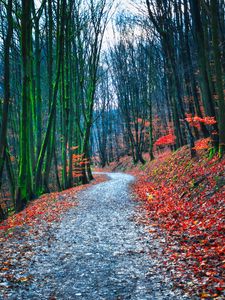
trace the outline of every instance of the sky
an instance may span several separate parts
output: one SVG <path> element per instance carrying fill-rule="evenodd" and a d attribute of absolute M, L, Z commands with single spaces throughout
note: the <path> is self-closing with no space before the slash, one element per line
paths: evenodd
<path fill-rule="evenodd" d="M 115 19 L 118 14 L 123 11 L 128 12 L 134 13 L 136 9 L 134 3 L 136 1 L 132 0 L 111 0 L 113 1 L 113 5 L 112 12 L 113 14 L 107 26 L 103 41 L 102 49 L 104 52 L 108 48 L 115 43 L 116 39 L 116 34 L 115 29 L 116 31 L 115 24 Z M 42 0 L 35 0 L 36 9 L 38 9 L 40 6 L 42 2 Z M 83 0 L 86 1 L 90 1 L 88 0 Z M 74 1 L 76 0 L 72 0 L 70 1 Z"/>
<path fill-rule="evenodd" d="M 136 9 L 133 3 L 135 1 L 129 0 L 115 0 L 117 1 L 114 1 L 112 12 L 113 10 L 113 15 L 109 22 L 108 26 L 107 26 L 103 42 L 103 50 L 106 50 L 115 43 L 117 34 L 116 32 L 115 23 L 116 16 L 121 12 L 126 12 L 135 13 Z"/>

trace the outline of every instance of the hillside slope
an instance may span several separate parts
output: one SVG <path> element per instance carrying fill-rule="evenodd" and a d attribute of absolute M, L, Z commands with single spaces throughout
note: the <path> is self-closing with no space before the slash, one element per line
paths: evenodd
<path fill-rule="evenodd" d="M 197 295 L 201 298 L 218 299 L 224 299 L 225 295 L 225 175 L 225 159 L 219 160 L 216 156 L 212 159 L 208 158 L 207 152 L 203 151 L 198 152 L 197 158 L 190 160 L 189 150 L 185 147 L 173 153 L 166 153 L 153 161 L 148 163 L 144 166 L 132 166 L 130 158 L 125 158 L 116 166 L 115 162 L 112 169 L 127 171 L 136 175 L 137 179 L 133 187 L 135 194 L 137 194 L 139 199 L 143 200 L 146 211 L 146 221 L 152 224 L 151 234 L 159 235 L 165 235 L 164 251 L 166 260 L 164 268 L 170 273 L 177 285 L 181 287 L 193 295 Z"/>

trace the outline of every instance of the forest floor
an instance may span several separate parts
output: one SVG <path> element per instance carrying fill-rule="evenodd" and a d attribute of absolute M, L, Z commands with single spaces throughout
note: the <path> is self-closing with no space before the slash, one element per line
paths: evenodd
<path fill-rule="evenodd" d="M 0 299 L 104 299 L 108 300 L 131 299 L 143 300 L 152 299 L 225 299 L 225 159 L 220 160 L 216 157 L 209 159 L 206 151 L 200 151 L 195 159 L 190 159 L 188 149 L 184 148 L 172 154 L 168 152 L 158 156 L 154 161 L 142 166 L 132 166 L 131 157 L 125 157 L 118 163 L 113 163 L 106 171 L 128 172 L 132 175 L 114 173 L 108 174 L 109 182 L 105 175 L 94 175 L 97 179 L 90 185 L 78 187 L 59 193 L 52 193 L 35 200 L 23 211 L 0 224 Z"/>
<path fill-rule="evenodd" d="M 158 299 L 189 299 L 179 289 L 175 289 L 171 280 L 169 272 L 163 271 L 164 259 L 162 252 L 162 245 L 165 241 L 164 237 L 158 238 L 149 234 L 154 228 L 145 222 L 146 216 L 141 202 L 135 200 L 131 194 L 129 185 L 135 180 L 133 176 L 119 173 L 107 174 L 110 180 L 102 182 L 76 194 L 76 188 L 61 193 L 54 196 L 52 209 L 44 210 L 48 199 L 44 196 L 44 206 L 43 199 L 37 200 L 27 208 L 27 219 L 19 223 L 20 215 L 14 216 L 14 225 L 10 219 L 2 225 L 2 232 L 8 223 L 9 229 L 5 228 L 5 235 L 1 235 L 1 294 L 0 299 L 75 299 L 96 300 L 104 299 L 108 300 L 131 299 L 139 300 Z M 59 218 L 63 210 L 64 216 Z M 33 213 L 33 217 L 29 214 Z"/>
<path fill-rule="evenodd" d="M 163 267 L 171 274 L 171 278 L 176 286 L 181 288 L 192 297 L 197 297 L 203 299 L 225 299 L 225 159 L 220 159 L 216 156 L 210 159 L 207 150 L 198 150 L 196 158 L 190 159 L 189 150 L 185 147 L 173 153 L 169 152 L 165 152 L 157 156 L 155 160 L 151 162 L 147 162 L 144 166 L 139 165 L 133 166 L 131 157 L 124 157 L 118 162 L 114 162 L 104 170 L 113 171 L 122 171 L 135 175 L 137 179 L 133 186 L 133 192 L 137 195 L 138 199 L 143 201 L 146 213 L 145 223 L 154 228 L 149 233 L 160 240 L 164 236 L 166 243 L 162 244 L 162 251 L 165 261 Z"/>

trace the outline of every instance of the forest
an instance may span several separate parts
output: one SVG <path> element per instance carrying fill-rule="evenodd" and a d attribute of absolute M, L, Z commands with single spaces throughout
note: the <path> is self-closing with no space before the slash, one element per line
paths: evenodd
<path fill-rule="evenodd" d="M 160 148 L 169 144 L 173 150 L 187 144 L 190 148 L 190 156 L 194 156 L 196 147 L 209 147 L 208 143 L 212 144 L 211 152 L 223 155 L 225 143 L 224 70 L 225 53 L 224 6 L 223 1 L 188 1 L 147 1 L 140 4 L 134 4 L 138 13 L 134 15 L 124 12 L 115 19 L 117 31 L 116 41 L 112 43 L 100 58 L 101 48 L 106 27 L 112 12 L 113 3 L 109 1 L 77 1 L 42 1 L 37 9 L 35 1 L 1 1 L 1 93 L 0 186 L 12 198 L 16 211 L 23 209 L 29 200 L 53 189 L 66 189 L 79 182 L 86 183 L 92 179 L 91 167 L 92 157 L 98 157 L 102 166 L 126 154 L 132 155 L 134 163 L 140 162 L 144 164 L 143 153 L 149 151 L 150 159 L 154 158 L 154 146 Z"/>
<path fill-rule="evenodd" d="M 19 218 L 37 203 L 43 206 L 37 214 L 47 214 L 51 223 L 54 216 L 71 209 L 74 205 L 66 202 L 52 208 L 48 203 L 57 194 L 69 193 L 69 199 L 73 193 L 93 184 L 102 184 L 106 179 L 94 173 L 99 172 L 125 171 L 137 178 L 132 189 L 135 195 L 147 203 L 145 208 L 152 223 L 159 223 L 160 230 L 171 230 L 179 220 L 183 230 L 176 228 L 172 235 L 181 237 L 188 226 L 188 237 L 192 236 L 194 224 L 200 224 L 210 237 L 205 251 L 218 249 L 216 261 L 218 269 L 207 269 L 213 265 L 208 256 L 205 271 L 211 279 L 193 289 L 200 298 L 223 299 L 225 287 L 224 261 L 225 199 L 225 161 L 225 4 L 224 0 L 75 0 L 0 0 L 0 223 L 0 229 L 7 235 L 14 227 L 28 221 L 21 221 L 10 224 L 12 218 Z M 195 232 L 201 245 L 208 239 Z M 197 214 L 178 215 L 193 209 Z M 196 258 L 196 246 L 194 250 L 186 251 Z M 179 266 L 177 252 L 173 257 Z M 218 279 L 216 283 L 211 280 L 214 275 Z M 32 212 L 28 218 L 36 220 Z M 209 224 L 217 227 L 210 231 Z M 205 205 L 211 208 L 205 212 Z M 196 275 L 193 262 L 192 270 Z M 189 218 L 192 223 L 187 226 Z M 68 299 L 64 296 L 58 299 Z"/>

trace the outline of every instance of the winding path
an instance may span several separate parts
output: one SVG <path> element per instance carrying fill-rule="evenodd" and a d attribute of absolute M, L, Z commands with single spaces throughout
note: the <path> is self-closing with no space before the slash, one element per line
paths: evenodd
<path fill-rule="evenodd" d="M 138 205 L 131 197 L 129 190 L 129 184 L 133 181 L 133 176 L 117 173 L 109 173 L 110 180 L 85 190 L 79 194 L 79 205 L 67 213 L 54 235 L 54 241 L 41 248 L 32 261 L 30 273 L 34 276 L 34 280 L 30 286 L 20 290 L 12 299 L 56 299 L 109 300 L 130 299 L 134 300 L 163 299 L 188 299 L 181 296 L 178 291 L 173 291 L 170 279 L 151 271 L 156 262 L 150 255 L 150 250 L 160 251 L 160 247 L 155 240 L 151 239 L 146 226 L 137 224 L 133 220 L 134 213 L 141 213 L 136 209 Z"/>

